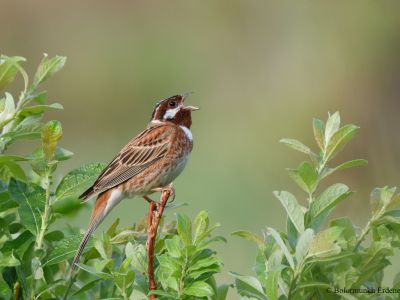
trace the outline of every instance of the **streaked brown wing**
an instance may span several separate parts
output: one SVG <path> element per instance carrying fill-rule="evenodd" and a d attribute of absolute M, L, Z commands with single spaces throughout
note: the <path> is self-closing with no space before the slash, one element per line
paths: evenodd
<path fill-rule="evenodd" d="M 174 131 L 173 127 L 166 125 L 159 125 L 146 128 L 145 130 L 127 144 L 105 169 L 92 186 L 79 197 L 83 200 L 90 198 L 94 194 L 100 193 L 124 182 L 129 179 L 135 176 L 145 169 L 164 157 L 167 153 L 170 147 L 171 138 Z"/>

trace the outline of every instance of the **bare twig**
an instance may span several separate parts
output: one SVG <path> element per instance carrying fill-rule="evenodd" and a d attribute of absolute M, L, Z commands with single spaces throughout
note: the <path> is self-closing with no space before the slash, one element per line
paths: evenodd
<path fill-rule="evenodd" d="M 149 291 L 155 290 L 157 288 L 154 273 L 154 252 L 155 242 L 160 221 L 163 215 L 164 210 L 172 191 L 171 189 L 166 189 L 162 191 L 160 202 L 156 203 L 147 197 L 146 200 L 150 203 L 149 208 L 148 220 L 147 233 L 147 243 L 148 267 Z M 156 299 L 158 295 L 150 295 L 150 299 Z"/>

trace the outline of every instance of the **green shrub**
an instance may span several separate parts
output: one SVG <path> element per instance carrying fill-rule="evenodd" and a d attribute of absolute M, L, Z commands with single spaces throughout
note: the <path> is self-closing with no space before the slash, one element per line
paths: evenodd
<path fill-rule="evenodd" d="M 311 148 L 294 139 L 282 139 L 282 143 L 309 156 L 309 161 L 301 163 L 296 169 L 288 169 L 289 177 L 306 193 L 301 197 L 306 200 L 306 206 L 301 205 L 292 193 L 285 191 L 275 191 L 274 194 L 283 206 L 287 214 L 286 232 L 278 232 L 275 228 L 266 227 L 262 236 L 244 231 L 238 231 L 233 234 L 255 242 L 258 247 L 255 270 L 257 277 L 245 276 L 233 273 L 238 294 L 253 299 L 360 299 L 398 299 L 398 294 L 373 295 L 365 293 L 356 293 L 346 292 L 340 295 L 334 288 L 359 289 L 378 292 L 378 288 L 382 287 L 383 269 L 390 264 L 389 257 L 393 255 L 395 249 L 400 247 L 400 210 L 396 209 L 400 203 L 400 197 L 395 188 L 375 188 L 371 194 L 371 218 L 361 231 L 346 217 L 331 220 L 326 224 L 330 214 L 337 206 L 353 194 L 344 183 L 336 183 L 324 189 L 319 188 L 321 181 L 331 174 L 351 167 L 365 165 L 367 161 L 360 159 L 349 161 L 334 167 L 330 166 L 332 160 L 354 136 L 359 127 L 351 124 L 340 127 L 340 116 L 338 112 L 330 116 L 325 124 L 319 119 L 313 119 L 314 136 L 318 147 L 318 153 L 313 152 Z M 395 277 L 393 288 L 400 287 L 399 276 Z M 371 235 L 371 239 L 366 241 L 367 235 Z"/>
<path fill-rule="evenodd" d="M 23 77 L 24 87 L 17 100 L 6 91 L 0 99 L 0 299 L 145 299 L 154 294 L 160 299 L 197 299 L 226 300 L 230 283 L 217 286 L 214 275 L 221 271 L 222 262 L 209 245 L 226 240 L 219 236 L 213 236 L 213 232 L 219 225 L 210 226 L 208 215 L 205 211 L 200 212 L 192 222 L 187 216 L 177 213 L 173 218 L 163 217 L 155 245 L 155 271 L 157 290 L 148 292 L 148 261 L 146 249 L 147 229 L 146 217 L 135 224 L 121 227 L 118 219 L 99 237 L 94 237 L 85 249 L 77 273 L 70 274 L 71 261 L 82 237 L 80 229 L 67 225 L 61 220 L 83 208 L 77 195 L 89 187 L 105 166 L 100 163 L 91 163 L 73 170 L 58 180 L 54 179 L 57 166 L 64 161 L 71 158 L 73 153 L 59 146 L 63 131 L 59 121 L 42 122 L 43 115 L 47 109 L 63 109 L 59 103 L 46 104 L 47 93 L 40 90 L 40 85 L 64 66 L 65 57 L 43 57 L 31 84 L 21 64 L 25 58 L 0 56 L 0 93 L 4 91 L 19 73 Z M 304 193 L 302 197 L 306 205 L 302 205 L 292 193 L 285 191 L 273 192 L 287 212 L 286 231 L 282 232 L 268 226 L 261 235 L 239 230 L 233 234 L 257 243 L 258 249 L 254 277 L 231 273 L 235 280 L 236 289 L 243 299 L 325 299 L 398 299 L 398 294 L 386 294 L 372 293 L 382 287 L 383 272 L 395 250 L 400 247 L 400 196 L 395 188 L 375 188 L 371 194 L 371 218 L 363 229 L 359 230 L 347 217 L 329 220 L 329 215 L 337 206 L 353 194 L 345 184 L 337 183 L 323 189 L 321 185 L 322 180 L 334 173 L 351 167 L 366 165 L 366 160 L 357 159 L 332 167 L 332 160 L 353 137 L 358 129 L 355 125 L 340 126 L 340 116 L 337 112 L 329 117 L 326 124 L 315 118 L 313 122 L 314 135 L 318 148 L 317 154 L 297 140 L 283 138 L 282 143 L 307 155 L 310 159 L 287 172 Z M 10 145 L 24 139 L 38 140 L 37 149 L 25 150 L 25 155 L 10 155 L 5 153 Z M 371 293 L 339 293 L 334 288 L 358 290 Z M 394 279 L 392 288 L 400 288 L 400 273 Z M 177 207 L 168 203 L 167 212 Z"/>
<path fill-rule="evenodd" d="M 60 147 L 59 142 L 62 136 L 62 127 L 59 121 L 42 122 L 43 113 L 48 109 L 63 109 L 59 103 L 46 104 L 47 93 L 39 90 L 40 84 L 62 68 L 67 59 L 59 56 L 50 58 L 46 55 L 40 64 L 32 82 L 28 82 L 28 77 L 21 65 L 25 58 L 0 56 L 0 93 L 19 75 L 23 75 L 24 87 L 16 103 L 10 92 L 0 99 L 0 246 L 0 299 L 147 299 L 148 289 L 147 283 L 146 226 L 145 219 L 133 225 L 120 228 L 118 219 L 100 238 L 94 238 L 86 248 L 77 274 L 71 277 L 70 264 L 82 237 L 78 228 L 63 225 L 59 222 L 67 215 L 78 211 L 82 206 L 77 196 L 91 185 L 103 168 L 104 164 L 92 163 L 78 168 L 65 175 L 59 182 L 52 179 L 58 164 L 72 157 L 72 152 Z M 221 262 L 209 247 L 212 242 L 224 240 L 220 237 L 211 237 L 211 233 L 218 226 L 210 227 L 207 212 L 199 212 L 193 223 L 186 215 L 176 214 L 174 220 L 161 225 L 155 248 L 156 279 L 159 289 L 153 292 L 161 299 L 225 299 L 227 285 L 217 288 L 213 275 L 220 271 Z M 5 154 L 8 146 L 22 139 L 40 140 L 38 147 L 22 156 Z"/>

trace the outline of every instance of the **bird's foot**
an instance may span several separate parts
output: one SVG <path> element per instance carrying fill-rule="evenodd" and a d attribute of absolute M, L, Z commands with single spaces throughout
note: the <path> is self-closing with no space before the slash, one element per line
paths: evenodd
<path fill-rule="evenodd" d="M 166 187 L 158 188 L 153 189 L 152 191 L 154 192 L 158 192 L 162 193 L 164 192 L 168 192 L 170 196 L 173 199 L 169 202 L 173 202 L 174 201 L 176 196 L 175 189 L 173 187 L 172 183 Z"/>

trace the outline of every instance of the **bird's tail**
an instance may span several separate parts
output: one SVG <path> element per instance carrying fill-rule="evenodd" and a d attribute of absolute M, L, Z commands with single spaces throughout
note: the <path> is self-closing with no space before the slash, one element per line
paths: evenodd
<path fill-rule="evenodd" d="M 81 242 L 76 253 L 71 266 L 71 274 L 75 269 L 77 264 L 86 246 L 89 241 L 91 236 L 93 233 L 103 220 L 107 214 L 106 209 L 107 203 L 110 197 L 111 191 L 107 191 L 102 193 L 98 196 L 94 206 L 92 212 L 91 218 L 87 229 Z"/>

